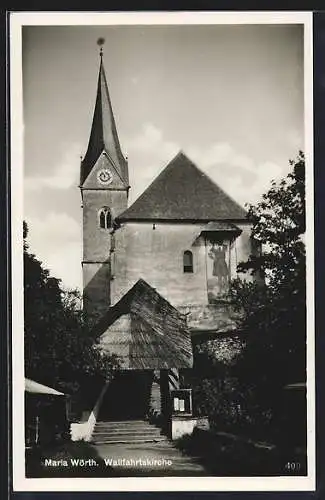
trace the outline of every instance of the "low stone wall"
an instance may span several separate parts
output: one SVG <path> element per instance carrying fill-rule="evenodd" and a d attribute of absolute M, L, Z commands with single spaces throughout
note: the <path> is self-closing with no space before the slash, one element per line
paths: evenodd
<path fill-rule="evenodd" d="M 71 423 L 70 428 L 71 441 L 80 441 L 78 440 L 90 441 L 94 429 L 101 404 L 106 391 L 110 382 L 107 382 L 104 386 L 99 396 L 93 409 L 90 413 L 87 421 L 80 423 Z"/>
<path fill-rule="evenodd" d="M 187 325 L 192 331 L 199 330 L 204 330 L 218 332 L 223 332 L 223 333 L 232 331 L 236 329 L 241 315 L 239 313 L 235 312 L 233 307 L 229 302 L 221 301 L 219 303 L 207 305 L 178 306 L 178 309 L 181 313 L 186 315 L 187 321 Z"/>
<path fill-rule="evenodd" d="M 208 417 L 179 416 L 173 416 L 171 424 L 171 439 L 175 440 L 187 434 L 192 434 L 195 428 L 199 428 L 203 430 L 209 430 L 209 426 Z"/>

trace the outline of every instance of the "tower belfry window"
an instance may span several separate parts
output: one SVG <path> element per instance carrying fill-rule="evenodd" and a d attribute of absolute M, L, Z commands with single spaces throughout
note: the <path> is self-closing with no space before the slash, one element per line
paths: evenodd
<path fill-rule="evenodd" d="M 191 251 L 187 250 L 185 250 L 183 256 L 183 272 L 186 273 L 193 273 L 193 255 Z"/>
<path fill-rule="evenodd" d="M 112 215 L 110 209 L 106 207 L 103 207 L 99 212 L 99 224 L 100 228 L 106 229 L 110 229 L 112 225 Z"/>

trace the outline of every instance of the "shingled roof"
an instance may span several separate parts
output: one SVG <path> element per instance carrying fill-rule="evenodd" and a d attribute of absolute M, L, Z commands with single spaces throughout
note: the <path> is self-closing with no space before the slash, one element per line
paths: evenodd
<path fill-rule="evenodd" d="M 227 234 L 233 234 L 237 236 L 241 234 L 242 230 L 232 223 L 218 220 L 220 221 L 211 221 L 202 228 L 201 232 L 209 234 L 210 233 L 215 233 L 215 232 Z"/>
<path fill-rule="evenodd" d="M 140 279 L 122 298 L 119 302 L 109 309 L 107 313 L 96 326 L 93 333 L 99 338 L 99 347 L 103 352 L 117 355 L 123 369 L 153 369 L 178 368 L 191 368 L 193 363 L 191 340 L 185 317 L 144 280 Z"/>
<path fill-rule="evenodd" d="M 246 211 L 228 195 L 192 162 L 184 153 L 180 152 L 176 156 L 131 206 L 117 218 L 121 221 L 156 220 L 194 221 L 229 220 L 242 220 L 246 218 Z"/>

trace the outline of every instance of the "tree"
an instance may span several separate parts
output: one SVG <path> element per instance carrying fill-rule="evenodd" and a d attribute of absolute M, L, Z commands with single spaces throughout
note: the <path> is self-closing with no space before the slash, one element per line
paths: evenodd
<path fill-rule="evenodd" d="M 49 270 L 44 269 L 42 264 L 29 250 L 27 241 L 28 231 L 27 225 L 24 221 L 24 314 L 25 336 L 25 373 L 27 377 L 56 388 L 70 394 L 75 393 L 82 388 L 87 392 L 92 391 L 88 388 L 96 383 L 99 391 L 98 383 L 110 378 L 118 363 L 115 357 L 102 354 L 97 347 L 96 340 L 91 337 L 90 328 L 82 312 L 80 293 L 75 290 L 63 291 L 60 280 L 50 276 Z"/>
<path fill-rule="evenodd" d="M 281 406 L 284 385 L 291 382 L 301 382 L 305 381 L 306 334 L 305 247 L 303 239 L 305 230 L 305 165 L 303 152 L 299 152 L 297 159 L 290 162 L 292 170 L 287 177 L 279 182 L 273 182 L 258 204 L 248 206 L 248 220 L 252 225 L 253 251 L 247 261 L 240 263 L 238 271 L 252 274 L 256 279 L 252 281 L 236 279 L 231 284 L 228 298 L 240 313 L 238 323 L 238 340 L 242 340 L 242 347 L 231 360 L 220 360 L 206 343 L 195 356 L 194 373 L 197 377 L 193 384 L 195 400 L 203 413 L 208 414 L 218 427 L 230 427 L 253 436 L 272 440 L 278 424 L 272 425 L 277 417 L 277 408 Z"/>
<path fill-rule="evenodd" d="M 249 204 L 248 219 L 252 224 L 252 239 L 264 247 L 262 254 L 250 256 L 247 262 L 239 264 L 242 271 L 250 270 L 254 273 L 259 272 L 264 276 L 270 289 L 282 290 L 286 287 L 296 294 L 304 293 L 305 265 L 305 245 L 303 239 L 305 231 L 305 165 L 304 154 L 300 151 L 296 161 L 290 160 L 290 164 L 293 169 L 286 178 L 277 183 L 273 181 L 268 192 L 262 195 L 262 201 L 255 206 Z"/>
<path fill-rule="evenodd" d="M 284 385 L 291 382 L 304 382 L 306 378 L 306 275 L 304 235 L 305 231 L 305 162 L 303 153 L 300 151 L 295 161 L 290 160 L 292 171 L 280 182 L 273 181 L 270 188 L 262 197 L 262 201 L 254 205 L 250 205 L 248 211 L 248 219 L 252 224 L 252 237 L 261 251 L 255 252 L 246 262 L 240 263 L 239 270 L 263 278 L 252 282 L 237 279 L 232 282 L 229 295 L 232 302 L 244 313 L 238 326 L 246 334 L 247 344 L 236 366 L 237 373 L 243 387 L 245 386 L 252 397 L 251 402 L 259 412 L 272 416 L 274 412 Z"/>

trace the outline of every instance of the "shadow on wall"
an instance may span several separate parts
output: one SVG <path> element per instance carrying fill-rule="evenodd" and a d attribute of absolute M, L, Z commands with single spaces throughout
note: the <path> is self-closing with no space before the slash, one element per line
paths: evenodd
<path fill-rule="evenodd" d="M 105 313 L 106 313 L 110 305 L 111 274 L 111 265 L 109 257 L 104 263 L 98 263 L 98 270 L 91 276 L 94 267 L 97 263 L 83 263 L 84 282 L 86 282 L 83 292 L 83 306 L 88 318 L 94 323 Z"/>

